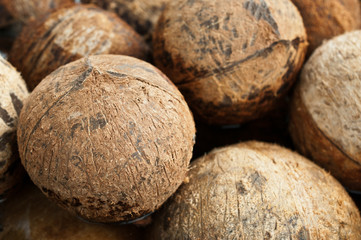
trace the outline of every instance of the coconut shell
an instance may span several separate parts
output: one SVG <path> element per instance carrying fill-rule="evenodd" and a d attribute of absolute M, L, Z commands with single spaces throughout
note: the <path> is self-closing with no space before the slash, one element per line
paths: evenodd
<path fill-rule="evenodd" d="M 6 193 L 16 185 L 21 179 L 24 173 L 18 154 L 16 139 L 16 131 L 18 123 L 18 116 L 23 105 L 23 102 L 28 95 L 28 93 L 25 82 L 15 68 L 8 63 L 5 59 L 0 56 L 0 132 L 0 196 Z"/>
<path fill-rule="evenodd" d="M 309 44 L 308 54 L 310 55 L 323 41 L 348 31 L 352 31 L 361 27 L 361 23 L 360 0 L 292 0 L 299 10 L 302 16 L 307 33 Z"/>
<path fill-rule="evenodd" d="M 21 189 L 21 191 L 4 202 L 2 207 L 3 209 L 1 221 L 2 229 L 0 232 L 0 239 L 13 240 L 100 240 L 98 239 L 107 240 L 138 240 L 142 239 L 143 230 L 131 225 L 125 225 L 121 226 L 117 225 L 92 224 L 84 221 L 72 215 L 49 200 L 42 194 L 40 190 L 33 185 L 29 183 Z"/>
<path fill-rule="evenodd" d="M 361 153 L 360 122 L 361 108 L 359 90 L 361 86 L 360 64 L 361 60 L 361 31 L 355 31 L 334 38 L 321 46 L 313 53 L 305 65 L 300 76 L 300 81 L 294 93 L 291 109 L 290 133 L 297 148 L 301 153 L 309 157 L 333 174 L 342 183 L 349 189 L 361 191 Z"/>
<path fill-rule="evenodd" d="M 191 166 L 188 179 L 155 218 L 152 231 L 153 239 L 361 239 L 361 220 L 359 212 L 352 200 L 340 184 L 327 172 L 298 154 L 276 145 L 257 142 L 246 142 L 214 150 L 205 156 L 194 161 Z"/>
<path fill-rule="evenodd" d="M 82 0 L 82 2 L 87 3 L 93 3 L 109 11 L 115 12 L 119 16 L 123 19 L 131 26 L 140 34 L 145 36 L 148 39 L 151 35 L 158 20 L 165 6 L 170 0 L 112 0 Z"/>
<path fill-rule="evenodd" d="M 13 17 L 16 21 L 20 21 L 24 23 L 28 23 L 29 21 L 34 20 L 40 18 L 44 15 L 56 9 L 74 4 L 74 0 L 0 0 L 6 9 Z"/>
<path fill-rule="evenodd" d="M 44 79 L 31 94 L 22 111 L 19 122 L 18 134 L 19 150 L 23 165 L 34 183 L 48 196 L 72 212 L 90 221 L 105 222 L 131 221 L 154 211 L 171 195 L 175 192 L 185 177 L 192 152 L 195 134 L 195 128 L 192 115 L 183 97 L 177 89 L 158 69 L 147 63 L 132 57 L 112 55 L 99 55 L 75 61 L 58 69 Z"/>
<path fill-rule="evenodd" d="M 9 60 L 22 74 L 30 89 L 34 89 L 39 82 L 50 73 L 62 65 L 86 56 L 101 54 L 117 54 L 130 55 L 139 58 L 145 58 L 148 47 L 140 36 L 128 25 L 114 14 L 105 11 L 93 5 L 76 5 L 68 8 L 63 8 L 50 15 L 45 19 L 37 21 L 27 25 L 16 40 L 9 56 Z"/>
<path fill-rule="evenodd" d="M 251 0 L 209 1 L 201 0 L 189 1 L 172 1 L 165 10 L 159 21 L 154 34 L 153 45 L 155 63 L 179 88 L 197 117 L 210 124 L 237 124 L 257 118 L 274 108 L 278 99 L 285 94 L 293 82 L 295 76 L 302 64 L 307 46 L 306 35 L 302 19 L 294 5 L 288 0 L 269 0 L 258 2 Z"/>

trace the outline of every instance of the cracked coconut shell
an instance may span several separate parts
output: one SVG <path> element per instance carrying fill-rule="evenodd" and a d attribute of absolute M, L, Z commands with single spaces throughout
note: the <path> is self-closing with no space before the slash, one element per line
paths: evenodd
<path fill-rule="evenodd" d="M 109 11 L 115 12 L 119 16 L 123 19 L 131 26 L 140 34 L 145 36 L 148 40 L 150 38 L 152 33 L 153 33 L 154 27 L 166 5 L 170 0 L 107 0 L 82 0 L 82 2 L 87 3 L 93 3 Z"/>
<path fill-rule="evenodd" d="M 189 180 L 181 186 L 177 192 L 165 205 L 154 219 L 152 233 L 153 239 L 272 239 L 350 239 L 355 240 L 361 238 L 361 219 L 358 209 L 341 185 L 328 173 L 307 159 L 285 148 L 275 145 L 252 141 L 233 145 L 214 150 L 207 155 L 192 162 L 189 173 Z"/>
<path fill-rule="evenodd" d="M 315 50 L 302 70 L 300 80 L 294 93 L 291 107 L 290 132 L 295 145 L 300 152 L 310 158 L 330 172 L 346 187 L 352 190 L 361 191 L 361 137 L 360 133 L 361 99 L 360 93 L 361 85 L 361 41 L 361 31 L 357 30 L 334 38 Z"/>
<path fill-rule="evenodd" d="M 185 177 L 192 154 L 195 132 L 193 117 L 183 97 L 174 85 L 158 69 L 147 63 L 132 57 L 112 55 L 100 55 L 81 59 L 61 67 L 45 78 L 31 94 L 22 111 L 19 122 L 18 135 L 19 150 L 23 165 L 34 183 L 49 197 L 72 212 L 90 221 L 105 222 L 131 221 L 150 213 L 160 207 L 177 189 Z"/>
<path fill-rule="evenodd" d="M 0 0 L 0 3 L 2 3 L 9 13 L 13 16 L 15 20 L 20 21 L 26 24 L 30 21 L 40 18 L 46 14 L 59 8 L 75 4 L 73 0 Z"/>
<path fill-rule="evenodd" d="M 32 184 L 27 184 L 15 195 L 12 196 L 4 202 L 0 208 L 3 208 L 2 214 L 0 221 L 2 228 L 0 232 L 0 239 L 7 240 L 131 240 L 138 240 L 142 239 L 142 230 L 132 225 L 125 225 L 121 226 L 117 225 L 96 224 L 88 223 L 74 216 L 47 199 L 41 192 L 41 191 Z"/>
<path fill-rule="evenodd" d="M 302 15 L 307 34 L 309 44 L 308 53 L 309 55 L 325 40 L 341 34 L 345 32 L 357 29 L 361 27 L 361 19 L 360 4 L 359 0 L 292 0 Z"/>
<path fill-rule="evenodd" d="M 295 76 L 303 62 L 307 46 L 306 35 L 302 20 L 295 6 L 288 0 L 268 0 L 259 2 L 251 0 L 210 1 L 200 0 L 189 1 L 181 0 L 170 3 L 163 13 L 154 32 L 153 41 L 154 59 L 156 64 L 178 87 L 197 117 L 210 124 L 237 124 L 257 118 L 275 107 L 277 100 L 287 92 L 293 82 Z"/>
<path fill-rule="evenodd" d="M 143 39 L 128 25 L 114 14 L 101 9 L 92 5 L 76 5 L 71 7 L 62 9 L 50 15 L 45 19 L 34 22 L 24 27 L 20 35 L 16 40 L 9 55 L 9 60 L 22 74 L 30 89 L 33 90 L 40 81 L 57 68 L 67 63 L 90 55 L 107 54 L 117 54 L 128 55 L 140 58 L 145 58 L 148 48 Z"/>
<path fill-rule="evenodd" d="M 18 121 L 18 116 L 23 105 L 23 102 L 28 95 L 28 91 L 25 82 L 15 68 L 10 65 L 5 59 L 0 56 L 0 132 L 0 196 L 7 193 L 10 190 L 20 181 L 24 173 L 18 154 L 16 139 L 16 132 Z"/>

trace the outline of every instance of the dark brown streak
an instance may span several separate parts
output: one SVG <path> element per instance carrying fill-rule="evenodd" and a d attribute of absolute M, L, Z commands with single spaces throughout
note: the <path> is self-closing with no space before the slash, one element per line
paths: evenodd
<path fill-rule="evenodd" d="M 6 125 L 10 127 L 14 127 L 14 122 L 13 122 L 14 120 L 9 114 L 6 109 L 4 109 L 0 107 L 0 117 L 6 124 Z"/>
<path fill-rule="evenodd" d="M 80 9 L 76 9 L 71 15 L 66 15 L 58 21 L 45 32 L 42 37 L 40 37 L 38 38 L 45 39 L 46 39 L 56 27 L 64 21 L 70 18 L 80 11 Z M 25 56 L 27 56 L 30 52 L 36 45 L 37 41 L 34 41 L 31 45 L 27 50 L 24 55 Z"/>
<path fill-rule="evenodd" d="M 256 58 L 260 56 L 265 56 L 265 57 L 272 52 L 272 50 L 276 45 L 281 44 L 287 46 L 289 46 L 294 41 L 288 40 L 280 40 L 275 42 L 274 42 L 269 46 L 260 50 L 256 51 L 255 53 L 248 56 L 240 60 L 232 62 L 227 66 L 223 67 L 220 67 L 211 71 L 207 73 L 202 76 L 195 76 L 195 79 L 191 80 L 189 80 L 183 79 L 180 84 L 177 84 L 177 86 L 182 86 L 183 84 L 187 84 L 191 82 L 193 83 L 197 81 L 201 81 L 204 78 L 206 78 L 213 75 L 222 73 L 223 74 L 227 73 L 231 71 L 237 66 L 251 59 Z M 301 39 L 303 40 L 299 40 L 299 42 L 305 42 L 305 40 Z"/>
<path fill-rule="evenodd" d="M 33 129 L 29 135 L 26 145 L 24 156 L 25 160 L 24 159 L 25 163 L 24 165 L 26 166 L 27 162 L 26 154 L 27 156 L 29 142 L 31 137 L 39 126 L 43 118 L 49 113 L 51 109 L 59 103 L 62 99 L 75 90 L 79 89 L 79 85 L 83 84 L 92 71 L 93 69 L 93 67 L 89 66 L 87 70 L 85 71 L 75 80 L 73 85 L 71 89 L 58 98 L 47 110 L 39 119 L 35 125 Z"/>
<path fill-rule="evenodd" d="M 13 105 L 16 112 L 19 117 L 20 113 L 20 112 L 23 106 L 23 104 L 21 100 L 13 93 L 10 94 L 10 95 L 12 102 Z"/>
<path fill-rule="evenodd" d="M 357 165 L 357 166 L 361 166 L 361 162 L 358 161 L 354 159 L 349 155 L 340 147 L 329 137 L 323 132 L 315 122 L 311 114 L 308 109 L 304 106 L 304 108 L 309 116 L 314 125 L 317 129 L 322 135 L 323 136 L 337 149 L 343 154 L 351 161 Z"/>
<path fill-rule="evenodd" d="M 165 89 L 164 89 L 157 85 L 150 83 L 146 80 L 138 77 L 129 76 L 125 74 L 118 73 L 110 71 L 105 71 L 108 73 L 114 76 L 122 78 L 127 77 L 128 77 L 129 80 L 135 80 L 146 84 L 147 85 L 151 86 L 160 90 L 168 94 L 175 99 L 180 102 L 182 101 L 176 97 L 175 94 Z"/>

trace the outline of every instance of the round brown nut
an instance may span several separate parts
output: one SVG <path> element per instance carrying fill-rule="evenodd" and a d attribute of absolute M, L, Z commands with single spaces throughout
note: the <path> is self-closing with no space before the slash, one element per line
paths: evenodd
<path fill-rule="evenodd" d="M 87 3 L 93 3 L 109 11 L 115 12 L 119 16 L 123 19 L 131 26 L 140 34 L 145 36 L 146 38 L 150 38 L 153 31 L 154 27 L 166 5 L 170 0 L 106 0 L 82 0 L 82 2 Z"/>
<path fill-rule="evenodd" d="M 189 182 L 182 185 L 176 193 L 154 219 L 152 235 L 154 239 L 289 239 L 361 239 L 361 220 L 359 212 L 352 200 L 340 184 L 328 173 L 303 157 L 287 149 L 276 145 L 257 142 L 245 142 L 214 150 L 207 155 L 192 162 L 189 173 Z"/>
<path fill-rule="evenodd" d="M 361 17 L 360 8 L 361 8 L 359 0 L 292 0 L 302 15 L 307 33 L 309 45 L 308 52 L 309 55 L 325 40 L 341 34 L 347 31 L 355 30 L 361 27 Z"/>
<path fill-rule="evenodd" d="M 23 102 L 28 95 L 28 91 L 25 82 L 15 68 L 10 65 L 5 59 L 0 56 L 0 132 L 0 195 L 6 194 L 10 190 L 20 181 L 24 173 L 18 154 L 16 139 L 16 131 L 18 123 L 18 116 L 23 105 Z"/>
<path fill-rule="evenodd" d="M 184 95 L 188 103 L 198 117 L 211 124 L 237 124 L 257 118 L 273 108 L 279 98 L 284 95 L 291 85 L 295 76 L 302 64 L 307 46 L 306 35 L 302 19 L 294 5 L 288 0 L 267 0 L 258 2 L 251 0 L 210 1 L 200 0 L 189 1 L 183 0 L 170 3 L 159 20 L 153 39 L 154 59 L 156 64 L 178 87 Z"/>
<path fill-rule="evenodd" d="M 13 240 L 93 240 L 137 240 L 143 239 L 144 232 L 138 227 L 130 225 L 125 225 L 121 226 L 117 225 L 96 224 L 88 223 L 72 215 L 49 200 L 42 194 L 40 190 L 30 183 L 23 187 L 20 191 L 10 197 L 2 205 L 3 209 L 0 221 L 2 228 L 0 232 L 0 239 Z"/>
<path fill-rule="evenodd" d="M 145 58 L 148 47 L 140 36 L 128 25 L 114 14 L 105 11 L 93 5 L 77 5 L 67 8 L 63 8 L 50 15 L 44 20 L 40 20 L 24 27 L 20 35 L 15 42 L 9 56 L 9 60 L 22 74 L 30 89 L 33 90 L 40 81 L 50 73 L 59 67 L 74 60 L 91 55 L 104 54 L 120 54 L 133 56 L 139 58 Z"/>
<path fill-rule="evenodd" d="M 333 174 L 346 187 L 353 190 L 361 191 L 361 139 L 360 134 L 361 98 L 359 92 L 361 85 L 361 45 L 360 41 L 361 31 L 355 31 L 333 38 L 315 50 L 305 65 L 301 73 L 300 81 L 295 91 L 291 107 L 290 133 L 297 148 L 301 153 L 309 157 Z"/>
<path fill-rule="evenodd" d="M 20 117 L 18 131 L 19 152 L 24 166 L 34 183 L 48 196 L 69 210 L 90 221 L 107 222 L 130 221 L 152 212 L 161 206 L 167 198 L 173 194 L 184 179 L 192 153 L 195 131 L 192 115 L 183 97 L 174 85 L 158 69 L 147 63 L 132 57 L 112 55 L 99 55 L 75 61 L 60 68 L 45 78 L 31 94 L 25 104 Z"/>
<path fill-rule="evenodd" d="M 44 15 L 56 9 L 74 4 L 74 0 L 0 0 L 9 13 L 13 16 L 15 20 L 20 21 L 24 23 L 28 23 L 29 21 L 34 20 L 40 18 Z"/>

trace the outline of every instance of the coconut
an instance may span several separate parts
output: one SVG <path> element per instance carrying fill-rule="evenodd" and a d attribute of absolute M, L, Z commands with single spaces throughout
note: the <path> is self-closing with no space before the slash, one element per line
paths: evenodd
<path fill-rule="evenodd" d="M 359 92 L 361 85 L 361 44 L 359 40 L 361 36 L 361 31 L 355 31 L 334 38 L 315 50 L 305 65 L 300 76 L 300 81 L 294 93 L 291 109 L 290 132 L 295 145 L 300 152 L 331 172 L 335 177 L 349 189 L 361 191 L 361 142 L 360 131 L 361 99 Z"/>
<path fill-rule="evenodd" d="M 307 33 L 309 44 L 308 54 L 310 54 L 325 40 L 341 34 L 345 32 L 357 29 L 361 27 L 361 19 L 360 4 L 359 0 L 326 0 L 328 1 L 320 0 L 291 0 L 297 7 L 302 15 Z"/>
<path fill-rule="evenodd" d="M 16 139 L 16 131 L 18 123 L 18 116 L 21 110 L 24 101 L 28 95 L 28 93 L 25 82 L 15 68 L 8 63 L 4 58 L 0 56 L 0 132 L 0 195 L 6 194 L 10 190 L 20 181 L 24 173 L 18 154 Z"/>
<path fill-rule="evenodd" d="M 153 239 L 361 239 L 361 219 L 358 209 L 341 185 L 328 173 L 313 163 L 296 153 L 277 145 L 255 142 L 245 142 L 214 150 L 207 155 L 192 162 L 188 179 L 155 218 L 152 228 Z"/>
<path fill-rule="evenodd" d="M 32 20 L 40 18 L 44 15 L 56 9 L 74 4 L 74 0 L 0 0 L 0 1 L 6 9 L 13 17 L 17 21 L 24 22 L 22 23 L 27 23 Z"/>
<path fill-rule="evenodd" d="M 154 27 L 160 16 L 165 6 L 170 0 L 151 0 L 153 1 L 145 0 L 82 0 L 82 2 L 87 3 L 93 3 L 109 11 L 115 12 L 119 16 L 123 19 L 136 30 L 139 34 L 143 35 L 148 39 L 150 38 L 152 33 L 153 33 Z"/>
<path fill-rule="evenodd" d="M 112 55 L 99 55 L 75 61 L 58 69 L 43 80 L 31 94 L 23 109 L 19 120 L 18 135 L 19 150 L 23 165 L 34 183 L 48 196 L 70 211 L 90 221 L 105 222 L 131 221 L 148 214 L 159 208 L 164 201 L 175 192 L 184 179 L 192 153 L 195 134 L 195 128 L 192 115 L 183 97 L 177 89 L 158 69 L 147 63 L 132 57 Z"/>
<path fill-rule="evenodd" d="M 9 61 L 22 73 L 25 80 L 31 90 L 45 77 L 50 73 L 62 65 L 86 56 L 100 54 L 117 54 L 130 55 L 139 58 L 145 58 L 148 47 L 140 36 L 128 25 L 114 14 L 105 11 L 93 5 L 77 5 L 67 8 L 63 8 L 45 18 L 27 25 L 16 40 L 9 55 Z"/>
<path fill-rule="evenodd" d="M 289 0 L 266 0 L 261 2 L 250 0 L 211 1 L 199 0 L 190 1 L 172 1 L 164 11 L 159 21 L 153 36 L 153 46 L 155 63 L 178 87 L 184 95 L 188 103 L 198 118 L 210 124 L 237 124 L 257 118 L 274 108 L 278 100 L 285 94 L 292 84 L 295 76 L 302 64 L 307 47 L 306 34 L 301 17 L 296 8 Z"/>

